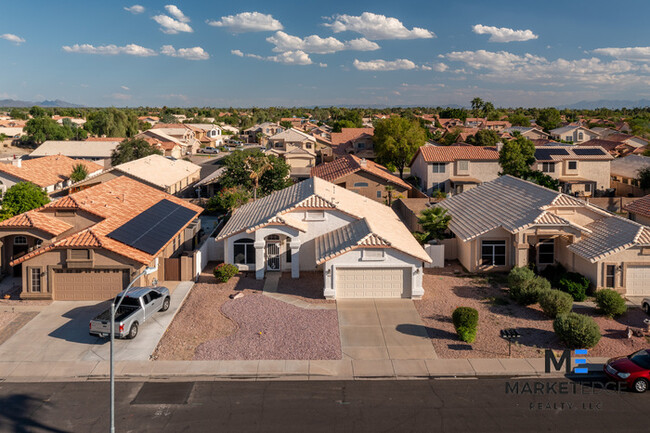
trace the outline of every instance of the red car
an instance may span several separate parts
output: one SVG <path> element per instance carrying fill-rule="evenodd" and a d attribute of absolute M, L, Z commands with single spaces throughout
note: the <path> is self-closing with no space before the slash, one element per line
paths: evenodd
<path fill-rule="evenodd" d="M 609 377 L 619 381 L 624 381 L 628 387 L 630 387 L 637 392 L 642 393 L 649 389 L 650 383 L 650 349 L 643 349 L 628 356 L 613 358 L 608 361 L 604 367 L 604 371 Z"/>

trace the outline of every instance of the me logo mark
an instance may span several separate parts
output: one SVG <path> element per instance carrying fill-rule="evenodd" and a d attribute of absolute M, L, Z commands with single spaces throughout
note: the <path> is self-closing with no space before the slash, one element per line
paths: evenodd
<path fill-rule="evenodd" d="M 555 371 L 561 371 L 563 366 L 564 366 L 566 373 L 571 373 L 571 350 L 564 350 L 558 359 L 552 350 L 547 349 L 545 352 L 545 373 L 551 373 L 551 363 Z M 586 365 L 586 356 L 588 351 L 585 349 L 578 349 L 574 351 L 574 355 L 580 356 L 580 358 L 574 358 L 573 362 L 577 365 L 573 370 L 574 373 L 579 374 L 588 374 L 588 367 L 577 367 L 580 365 Z"/>

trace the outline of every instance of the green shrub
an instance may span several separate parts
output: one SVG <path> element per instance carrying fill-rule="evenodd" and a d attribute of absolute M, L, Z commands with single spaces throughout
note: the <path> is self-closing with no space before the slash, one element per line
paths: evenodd
<path fill-rule="evenodd" d="M 513 289 L 516 293 L 520 289 L 524 287 L 528 282 L 532 280 L 535 276 L 534 272 L 530 269 L 526 267 L 515 267 L 509 272 L 507 280 L 508 286 L 512 293 Z"/>
<path fill-rule="evenodd" d="M 560 290 L 571 295 L 575 301 L 582 302 L 586 297 L 587 289 L 589 288 L 590 282 L 587 278 L 580 274 L 575 272 L 568 272 L 559 281 L 557 285 Z"/>
<path fill-rule="evenodd" d="M 465 342 L 470 343 L 474 342 L 476 338 L 478 323 L 478 312 L 476 309 L 468 307 L 457 307 L 452 314 L 452 320 L 457 333 L 460 339 Z"/>
<path fill-rule="evenodd" d="M 531 280 L 523 287 L 516 293 L 516 300 L 519 304 L 524 305 L 530 305 L 534 304 L 538 302 L 541 295 L 545 292 L 551 290 L 551 285 L 546 279 L 536 276 Z"/>
<path fill-rule="evenodd" d="M 213 271 L 214 275 L 219 282 L 224 283 L 237 274 L 239 271 L 238 267 L 232 264 L 223 263 L 216 266 Z"/>
<path fill-rule="evenodd" d="M 539 302 L 542 309 L 547 316 L 554 318 L 560 315 L 567 314 L 572 311 L 573 299 L 570 295 L 559 290 L 547 290 L 539 297 Z"/>
<path fill-rule="evenodd" d="M 589 348 L 593 347 L 597 344 L 601 337 L 600 329 L 596 322 L 590 317 L 572 312 L 558 316 L 553 323 L 553 328 L 558 338 L 562 341 L 569 347 L 573 349 L 580 348 Z"/>
<path fill-rule="evenodd" d="M 554 265 L 549 265 L 544 268 L 539 274 L 541 276 L 545 278 L 550 282 L 553 287 L 558 287 L 559 280 L 566 275 L 567 271 L 562 264 L 558 263 Z"/>
<path fill-rule="evenodd" d="M 617 292 L 611 289 L 605 289 L 599 291 L 595 294 L 596 302 L 601 313 L 606 316 L 610 317 L 614 317 L 622 315 L 627 311 L 627 307 L 625 299 Z"/>

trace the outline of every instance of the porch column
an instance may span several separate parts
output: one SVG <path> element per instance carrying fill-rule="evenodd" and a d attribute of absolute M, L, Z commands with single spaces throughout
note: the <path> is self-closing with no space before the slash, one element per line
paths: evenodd
<path fill-rule="evenodd" d="M 254 242 L 255 254 L 255 261 L 256 279 L 260 280 L 264 278 L 265 266 L 264 251 L 265 243 L 262 239 L 262 241 L 258 241 Z"/>
<path fill-rule="evenodd" d="M 300 240 L 293 238 L 289 244 L 291 251 L 291 272 L 292 278 L 299 278 L 300 271 L 299 254 L 300 244 Z"/>
<path fill-rule="evenodd" d="M 512 265 L 515 266 L 524 267 L 528 265 L 528 261 L 529 245 L 525 240 L 525 236 L 523 232 L 519 232 L 514 236 L 515 246 L 515 263 Z"/>

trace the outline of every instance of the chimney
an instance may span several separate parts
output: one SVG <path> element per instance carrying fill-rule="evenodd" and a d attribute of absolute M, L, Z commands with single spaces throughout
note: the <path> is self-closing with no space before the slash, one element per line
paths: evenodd
<path fill-rule="evenodd" d="M 12 163 L 13 165 L 19 168 L 23 167 L 22 166 L 22 160 L 21 158 L 17 158 L 12 161 Z"/>
<path fill-rule="evenodd" d="M 496 145 L 496 148 L 497 152 L 500 152 L 503 146 L 503 143 L 502 142 L 498 142 Z"/>
<path fill-rule="evenodd" d="M 359 164 L 364 167 L 366 166 L 366 162 L 367 162 L 365 158 L 361 158 Z"/>

